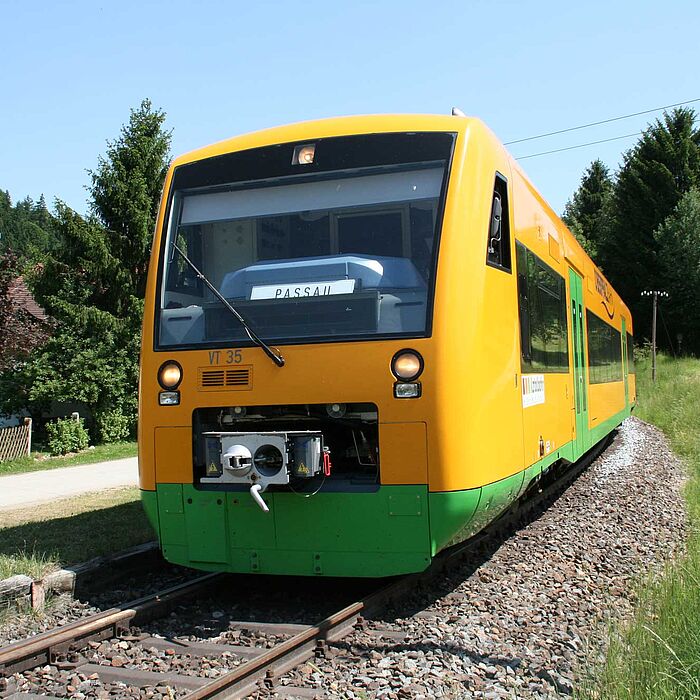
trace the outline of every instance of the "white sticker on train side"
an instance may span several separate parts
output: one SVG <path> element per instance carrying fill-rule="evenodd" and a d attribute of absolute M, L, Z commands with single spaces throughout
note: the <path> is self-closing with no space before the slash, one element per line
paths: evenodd
<path fill-rule="evenodd" d="M 535 374 L 533 375 L 522 375 L 522 404 L 524 408 L 545 403 L 545 382 L 543 374 Z"/>
<path fill-rule="evenodd" d="M 319 282 L 309 282 L 293 284 L 267 285 L 254 286 L 251 291 L 251 300 L 270 299 L 288 299 L 326 296 L 342 294 L 353 294 L 355 286 L 355 279 L 338 280 Z"/>

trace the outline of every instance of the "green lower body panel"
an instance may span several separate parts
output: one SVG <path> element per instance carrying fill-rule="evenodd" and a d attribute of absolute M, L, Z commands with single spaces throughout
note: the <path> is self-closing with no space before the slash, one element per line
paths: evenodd
<path fill-rule="evenodd" d="M 467 490 L 444 492 L 433 492 L 429 494 L 431 550 L 433 556 L 442 549 L 469 536 L 468 528 L 478 510 L 482 489 L 476 488 Z"/>
<path fill-rule="evenodd" d="M 514 475 L 480 488 L 450 492 L 434 492 L 429 494 L 431 544 L 431 551 L 433 555 L 446 547 L 472 537 L 507 508 L 522 492 L 525 472 L 520 472 Z"/>
<path fill-rule="evenodd" d="M 141 501 L 148 520 L 157 535 L 159 536 L 158 504 L 156 491 L 141 490 Z"/>
<path fill-rule="evenodd" d="M 200 569 L 250 573 L 368 577 L 376 577 L 420 571 L 426 568 L 431 561 L 428 510 L 427 486 L 385 486 L 372 493 L 321 493 L 308 498 L 289 492 L 269 492 L 262 494 L 271 511 L 265 514 L 246 492 L 199 491 L 189 484 L 159 484 L 157 488 L 157 505 L 160 539 L 165 558 L 172 562 Z"/>
<path fill-rule="evenodd" d="M 530 483 L 558 461 L 563 460 L 569 462 L 575 461 L 573 443 L 569 442 L 521 472 L 479 488 L 459 491 L 429 493 L 431 548 L 431 554 L 434 555 L 442 549 L 472 537 L 506 510 L 526 489 Z"/>
<path fill-rule="evenodd" d="M 427 567 L 435 554 L 446 547 L 471 537 L 499 515 L 520 496 L 529 483 L 560 457 L 556 452 L 523 471 L 494 483 L 468 490 L 429 493 L 426 486 L 383 486 L 371 493 L 320 493 L 308 498 L 289 492 L 267 492 L 262 495 L 271 511 L 264 513 L 246 492 L 201 491 L 187 484 L 158 484 L 156 492 L 142 491 L 144 507 L 159 536 L 165 558 L 173 563 L 213 571 L 319 576 L 380 577 L 421 571 Z"/>

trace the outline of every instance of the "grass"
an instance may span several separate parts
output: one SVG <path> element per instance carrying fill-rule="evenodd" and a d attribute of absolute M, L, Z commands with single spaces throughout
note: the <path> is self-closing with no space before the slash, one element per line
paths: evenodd
<path fill-rule="evenodd" d="M 32 456 L 27 456 L 14 460 L 0 463 L 0 476 L 21 473 L 87 464 L 137 456 L 137 442 L 123 442 L 110 444 L 100 445 L 80 453 L 59 457 L 52 457 L 46 453 L 33 451 Z"/>
<path fill-rule="evenodd" d="M 40 579 L 46 574 L 59 568 L 58 562 L 49 555 L 42 552 L 36 553 L 29 553 L 24 550 L 19 550 L 12 554 L 0 554 L 0 580 L 19 574 L 23 574 L 34 579 Z"/>
<path fill-rule="evenodd" d="M 56 568 L 85 561 L 94 557 L 111 553 L 152 540 L 154 535 L 140 502 L 138 488 L 130 487 L 89 494 L 23 509 L 0 513 L 0 579 L 17 574 L 25 574 L 38 578 Z"/>
<path fill-rule="evenodd" d="M 685 492 L 691 527 L 686 553 L 682 559 L 669 565 L 662 576 L 642 586 L 636 616 L 626 628 L 613 631 L 609 653 L 594 686 L 583 690 L 582 697 L 611 700 L 687 700 L 700 698 L 700 382 L 700 360 L 689 358 L 677 360 L 660 355 L 658 359 L 656 384 L 651 383 L 649 361 L 640 362 L 637 367 L 638 393 L 637 416 L 663 429 L 672 448 L 684 461 L 689 477 Z"/>

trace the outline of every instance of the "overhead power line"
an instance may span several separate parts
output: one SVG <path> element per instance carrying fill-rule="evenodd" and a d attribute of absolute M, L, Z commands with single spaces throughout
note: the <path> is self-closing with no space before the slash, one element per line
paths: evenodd
<path fill-rule="evenodd" d="M 582 129 L 613 122 L 633 117 L 694 103 L 700 102 L 700 98 L 690 100 L 686 101 L 624 115 L 602 120 L 581 125 L 528 137 L 506 142 L 505 145 L 510 145 L 538 139 Z M 617 137 L 621 139 L 626 137 Z"/>
<path fill-rule="evenodd" d="M 516 158 L 516 160 L 520 160 L 571 150 L 593 145 L 629 138 L 639 135 L 644 132 L 639 131 L 631 134 L 585 143 L 563 148 L 556 149 L 527 155 Z"/>
<path fill-rule="evenodd" d="M 521 160 L 534 157 L 562 152 L 590 146 L 633 137 L 638 136 L 644 133 L 644 131 L 639 131 L 630 134 L 599 140 L 593 141 L 571 146 L 527 155 L 516 158 L 516 160 Z M 697 118 L 692 121 L 692 125 L 700 124 L 700 118 Z"/>

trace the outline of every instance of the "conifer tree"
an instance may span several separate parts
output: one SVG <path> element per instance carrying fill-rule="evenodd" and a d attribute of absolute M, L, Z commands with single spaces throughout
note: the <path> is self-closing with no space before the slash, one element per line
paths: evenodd
<path fill-rule="evenodd" d="M 671 215 L 667 218 L 655 232 L 654 237 L 658 247 L 658 261 L 665 291 L 669 292 L 669 301 L 665 306 L 664 314 L 667 318 L 670 338 L 663 338 L 677 348 L 680 343 L 682 350 L 700 354 L 700 190 L 692 187 L 681 199 Z M 681 334 L 682 342 L 678 343 L 678 334 Z"/>
<path fill-rule="evenodd" d="M 580 186 L 566 205 L 562 218 L 591 257 L 596 258 L 599 246 L 604 237 L 605 233 L 610 197 L 613 190 L 613 183 L 608 169 L 601 160 L 596 159 L 589 166 L 582 177 Z"/>
<path fill-rule="evenodd" d="M 18 202 L 13 206 L 8 192 L 0 191 L 0 252 L 10 252 L 18 257 L 22 262 L 33 261 L 40 257 L 47 252 L 55 249 L 60 246 L 60 241 L 56 227 L 56 222 L 46 206 L 43 194 L 39 201 L 35 202 L 28 197 Z"/>
<path fill-rule="evenodd" d="M 106 229 L 110 252 L 121 261 L 126 275 L 122 281 L 126 286 L 123 294 L 143 298 L 145 292 L 147 265 L 160 197 L 169 161 L 171 132 L 163 129 L 165 113 L 152 107 L 150 100 L 144 100 L 138 109 L 132 110 L 129 122 L 123 127 L 119 138 L 108 144 L 106 157 L 99 157 L 97 170 L 91 172 L 91 210 Z"/>

